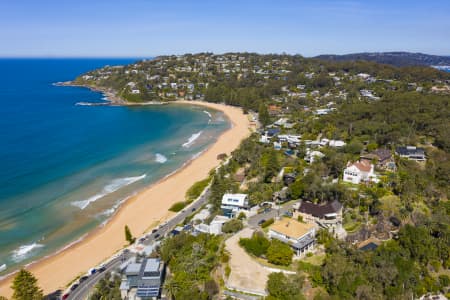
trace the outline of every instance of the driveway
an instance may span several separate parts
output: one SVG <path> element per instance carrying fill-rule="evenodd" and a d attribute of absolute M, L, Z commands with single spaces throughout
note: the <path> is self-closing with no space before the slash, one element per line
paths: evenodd
<path fill-rule="evenodd" d="M 269 212 L 265 213 L 261 213 L 254 216 L 250 217 L 247 221 L 250 227 L 255 228 L 259 228 L 259 227 L 258 223 L 262 220 L 266 220 L 283 216 L 283 214 L 292 209 L 292 205 L 296 202 L 288 202 L 281 205 L 277 208 L 272 208 Z"/>
<path fill-rule="evenodd" d="M 227 288 L 259 295 L 267 295 L 266 288 L 266 284 L 270 271 L 267 270 L 262 266 L 256 262 L 246 253 L 244 249 L 239 246 L 239 238 L 247 238 L 251 237 L 253 230 L 249 228 L 246 228 L 225 241 L 226 249 L 230 254 L 229 265 L 231 269 L 231 273 L 226 281 L 226 286 Z"/>

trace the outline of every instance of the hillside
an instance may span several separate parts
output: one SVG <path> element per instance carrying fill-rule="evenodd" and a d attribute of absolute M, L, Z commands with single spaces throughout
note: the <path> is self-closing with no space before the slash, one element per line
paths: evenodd
<path fill-rule="evenodd" d="M 359 53 L 340 55 L 319 55 L 314 58 L 325 60 L 338 61 L 350 61 L 363 60 L 392 65 L 397 66 L 446 66 L 450 65 L 450 56 L 444 56 L 430 55 L 421 53 L 399 52 L 376 52 L 372 53 Z"/>

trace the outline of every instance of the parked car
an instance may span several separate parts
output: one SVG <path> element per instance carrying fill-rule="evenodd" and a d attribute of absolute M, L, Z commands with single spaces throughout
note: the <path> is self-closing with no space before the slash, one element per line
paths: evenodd
<path fill-rule="evenodd" d="M 72 291 L 74 291 L 79 285 L 80 284 L 76 283 L 72 285 L 70 289 Z"/>
<path fill-rule="evenodd" d="M 291 217 L 293 216 L 293 213 L 290 211 L 286 211 L 284 214 L 284 216 Z"/>
<path fill-rule="evenodd" d="M 106 266 L 105 265 L 102 265 L 98 268 L 98 272 L 102 272 L 106 270 Z"/>
<path fill-rule="evenodd" d="M 267 221 L 265 219 L 261 219 L 258 223 L 259 227 L 260 226 L 265 222 Z"/>
<path fill-rule="evenodd" d="M 195 207 L 190 210 L 193 212 L 197 209 Z"/>
<path fill-rule="evenodd" d="M 63 295 L 61 299 L 64 300 L 66 300 L 69 296 L 71 294 L 67 293 Z"/>
<path fill-rule="evenodd" d="M 90 277 L 86 275 L 84 276 L 83 276 L 79 279 L 79 283 L 81 283 L 85 281 Z"/>
<path fill-rule="evenodd" d="M 157 234 L 153 237 L 156 239 L 158 239 L 160 236 L 160 234 Z"/>
<path fill-rule="evenodd" d="M 154 233 L 158 231 L 158 229 L 154 228 L 156 229 L 153 229 L 151 233 Z"/>
<path fill-rule="evenodd" d="M 97 269 L 96 268 L 92 268 L 89 270 L 89 274 L 92 275 L 96 273 L 97 273 Z"/>

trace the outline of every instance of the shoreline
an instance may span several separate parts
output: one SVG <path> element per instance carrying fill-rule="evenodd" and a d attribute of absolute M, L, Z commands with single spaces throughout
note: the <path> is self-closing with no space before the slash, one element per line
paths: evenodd
<path fill-rule="evenodd" d="M 177 101 L 159 101 L 137 102 L 130 102 L 118 96 L 116 90 L 110 89 L 88 85 L 82 84 L 77 84 L 72 81 L 67 81 L 63 82 L 57 82 L 52 85 L 58 86 L 73 87 L 79 87 L 86 88 L 94 92 L 101 93 L 104 97 L 106 103 L 97 103 L 83 102 L 79 102 L 75 105 L 99 106 L 135 106 L 158 105 L 166 105 L 171 103 L 175 103 Z"/>
<path fill-rule="evenodd" d="M 167 210 L 174 203 L 184 199 L 184 194 L 193 183 L 206 178 L 210 170 L 220 164 L 217 155 L 223 153 L 229 154 L 239 146 L 240 142 L 250 134 L 250 123 L 247 115 L 243 115 L 241 108 L 205 102 L 197 101 L 177 100 L 169 103 L 188 105 L 196 105 L 218 110 L 223 112 L 231 122 L 231 127 L 223 132 L 214 143 L 204 150 L 200 155 L 189 160 L 178 169 L 139 191 L 134 195 L 130 196 L 116 211 L 103 226 L 99 226 L 92 230 L 81 239 L 65 246 L 49 256 L 40 259 L 26 266 L 38 279 L 39 285 L 48 293 L 60 288 L 64 289 L 67 283 L 94 266 L 106 260 L 126 246 L 123 234 L 124 225 L 128 225 L 135 236 L 139 236 L 151 229 L 153 225 L 165 221 L 176 214 Z M 10 287 L 14 273 L 11 273 L 0 279 L 0 295 L 11 297 L 11 291 Z"/>

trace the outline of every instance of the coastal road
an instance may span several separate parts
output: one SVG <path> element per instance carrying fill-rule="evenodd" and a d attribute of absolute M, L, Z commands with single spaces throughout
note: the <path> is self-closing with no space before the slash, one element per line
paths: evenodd
<path fill-rule="evenodd" d="M 125 261 L 131 257 L 130 253 L 124 253 L 124 251 L 121 255 L 105 264 L 105 270 L 102 272 L 98 272 L 90 276 L 86 280 L 79 284 L 79 286 L 73 291 L 72 291 L 67 299 L 72 299 L 76 300 L 81 299 L 85 299 L 88 295 L 91 290 L 97 283 L 101 279 L 102 279 L 107 272 L 111 272 L 115 270 Z"/>
<path fill-rule="evenodd" d="M 161 239 L 168 235 L 177 225 L 184 221 L 184 219 L 192 214 L 197 213 L 202 206 L 207 203 L 210 193 L 209 187 L 200 197 L 198 200 L 192 203 L 165 223 L 162 223 L 154 233 L 150 233 L 142 237 L 146 239 L 141 244 L 147 245 L 152 244 L 156 241 Z M 79 284 L 79 285 L 75 290 L 71 292 L 67 300 L 83 300 L 87 298 L 91 291 L 100 280 L 104 277 L 107 272 L 117 270 L 120 265 L 129 258 L 131 257 L 131 253 L 123 253 L 118 257 L 113 259 L 106 264 L 105 263 L 106 270 L 100 273 L 93 274 L 86 280 Z"/>

